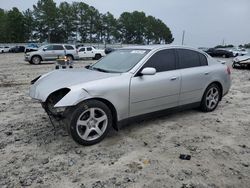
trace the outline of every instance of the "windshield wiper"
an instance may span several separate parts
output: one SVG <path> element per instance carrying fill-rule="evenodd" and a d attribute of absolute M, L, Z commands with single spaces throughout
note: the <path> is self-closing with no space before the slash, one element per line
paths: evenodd
<path fill-rule="evenodd" d="M 90 67 L 92 71 L 93 70 L 96 70 L 102 72 L 108 73 L 110 72 L 104 69 L 94 67 Z"/>

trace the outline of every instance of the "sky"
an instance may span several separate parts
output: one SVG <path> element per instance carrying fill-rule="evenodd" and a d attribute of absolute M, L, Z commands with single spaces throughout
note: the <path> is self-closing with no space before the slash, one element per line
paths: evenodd
<path fill-rule="evenodd" d="M 236 45 L 250 43 L 250 0 L 104 0 L 82 0 L 82 1 L 96 8 L 102 13 L 111 12 L 117 19 L 124 11 L 131 12 L 136 10 L 139 11 L 144 11 L 147 15 L 151 15 L 162 20 L 170 29 L 175 39 L 173 44 L 181 44 L 183 31 L 185 30 L 185 35 L 184 44 L 186 45 L 198 47 L 211 47 L 220 44 L 232 44 Z M 32 7 L 32 5 L 37 3 L 37 0 L 0 0 L 0 8 L 8 10 L 15 6 L 20 10 L 25 10 Z M 53 0 L 57 3 L 63 2 L 65 0 Z M 66 2 L 79 1 L 81 0 L 69 0 Z"/>

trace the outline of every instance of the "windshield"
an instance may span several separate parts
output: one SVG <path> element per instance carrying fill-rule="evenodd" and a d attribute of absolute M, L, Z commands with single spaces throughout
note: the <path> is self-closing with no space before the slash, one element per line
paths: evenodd
<path fill-rule="evenodd" d="M 95 64 L 89 67 L 91 69 L 100 70 L 98 71 L 108 72 L 121 73 L 129 71 L 132 68 L 150 51 L 148 50 L 144 50 L 124 49 L 120 49 L 122 50 L 117 50 L 111 53 L 99 61 Z"/>

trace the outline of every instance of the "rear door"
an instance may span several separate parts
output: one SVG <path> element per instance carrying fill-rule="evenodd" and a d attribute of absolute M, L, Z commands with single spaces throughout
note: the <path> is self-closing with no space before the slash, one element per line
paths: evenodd
<path fill-rule="evenodd" d="M 65 56 L 66 55 L 66 51 L 63 46 L 64 45 L 53 45 L 54 54 L 53 55 L 53 59 L 57 59 L 58 57 Z"/>
<path fill-rule="evenodd" d="M 171 49 L 167 49 L 163 50 L 157 52 L 146 62 L 138 73 L 140 73 L 143 68 L 149 67 L 153 67 L 157 71 L 155 75 L 145 75 L 141 76 L 138 74 L 131 78 L 130 91 L 130 117 L 160 110 L 177 106 L 178 104 L 180 88 L 180 71 L 176 69 L 176 57 L 175 50 Z"/>
<path fill-rule="evenodd" d="M 180 71 L 181 77 L 181 83 L 180 100 L 179 105 L 183 105 L 191 103 L 200 102 L 203 95 L 204 87 L 206 87 L 207 83 L 208 80 L 211 75 L 208 65 L 207 61 L 207 57 L 203 54 L 199 53 L 199 52 L 187 49 L 177 49 L 178 57 L 178 66 Z"/>

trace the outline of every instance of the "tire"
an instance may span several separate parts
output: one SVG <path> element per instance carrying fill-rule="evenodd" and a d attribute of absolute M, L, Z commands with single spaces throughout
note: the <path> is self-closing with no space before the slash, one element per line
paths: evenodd
<path fill-rule="evenodd" d="M 73 140 L 82 145 L 89 146 L 97 143 L 104 139 L 107 134 L 112 126 L 112 114 L 110 109 L 102 102 L 95 100 L 88 100 L 76 106 L 71 109 L 66 118 L 68 119 L 67 124 L 67 129 Z"/>
<path fill-rule="evenodd" d="M 41 57 L 37 56 L 33 56 L 31 59 L 32 64 L 36 64 L 37 65 L 41 63 Z"/>
<path fill-rule="evenodd" d="M 69 61 L 73 61 L 74 59 L 72 55 L 66 55 L 66 56 Z"/>
<path fill-rule="evenodd" d="M 95 56 L 95 60 L 97 60 L 101 59 L 102 55 L 101 57 L 101 54 L 96 54 Z"/>
<path fill-rule="evenodd" d="M 216 108 L 217 107 L 222 95 L 222 91 L 221 90 L 217 84 L 213 83 L 214 84 L 209 85 L 205 91 L 201 102 L 201 106 L 200 107 L 203 112 L 210 112 L 215 110 Z"/>
<path fill-rule="evenodd" d="M 228 57 L 224 54 L 221 56 L 224 58 Z"/>

